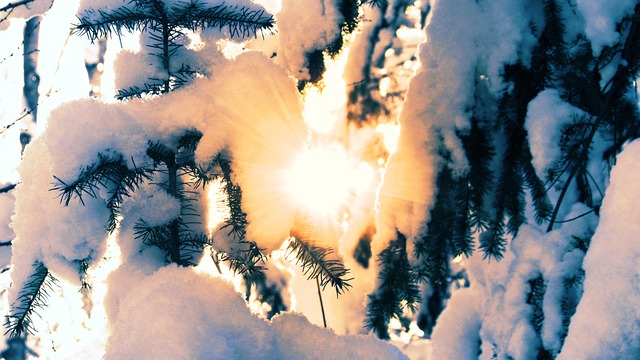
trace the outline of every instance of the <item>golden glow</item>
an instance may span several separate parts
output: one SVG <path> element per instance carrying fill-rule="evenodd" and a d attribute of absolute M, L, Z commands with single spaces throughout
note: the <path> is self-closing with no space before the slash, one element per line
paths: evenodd
<path fill-rule="evenodd" d="M 374 171 L 369 165 L 363 162 L 353 165 L 342 148 L 316 147 L 305 150 L 295 158 L 292 168 L 287 174 L 287 186 L 296 202 L 308 211 L 319 213 L 330 213 L 335 211 L 345 204 L 349 197 L 356 194 L 360 191 L 367 189 L 373 179 Z"/>
<path fill-rule="evenodd" d="M 223 190 L 223 185 L 220 179 L 211 182 L 208 186 L 207 196 L 209 201 L 210 206 L 208 207 L 207 222 L 207 226 L 210 234 L 216 231 L 225 220 L 229 218 L 229 209 L 226 203 L 226 196 Z"/>
<path fill-rule="evenodd" d="M 203 49 L 205 45 L 199 33 L 196 33 L 192 31 L 188 30 L 183 30 L 183 31 L 189 40 L 190 41 L 186 48 L 190 50 L 199 51 Z"/>
<path fill-rule="evenodd" d="M 343 77 L 343 74 L 348 57 L 348 48 L 339 57 L 334 60 L 325 57 L 326 73 L 325 71 L 323 78 L 324 87 L 320 88 L 313 86 L 308 86 L 305 90 L 305 94 L 304 98 L 305 106 L 303 116 L 307 124 L 313 132 L 320 134 L 331 134 L 336 126 L 336 122 L 344 117 L 344 104 L 346 103 L 347 85 Z"/>
<path fill-rule="evenodd" d="M 383 139 L 385 146 L 389 153 L 393 153 L 397 150 L 398 146 L 398 141 L 400 133 L 400 129 L 401 129 L 400 125 L 396 125 L 387 123 L 383 124 L 379 124 L 376 128 L 377 131 L 383 134 Z"/>
<path fill-rule="evenodd" d="M 380 96 L 384 97 L 388 96 L 387 95 L 391 80 L 390 77 L 383 77 L 380 81 L 379 88 Z"/>
<path fill-rule="evenodd" d="M 244 42 L 238 42 L 226 39 L 222 39 L 217 41 L 217 45 L 218 45 L 223 55 L 228 59 L 235 59 L 239 55 L 244 52 L 246 46 Z"/>

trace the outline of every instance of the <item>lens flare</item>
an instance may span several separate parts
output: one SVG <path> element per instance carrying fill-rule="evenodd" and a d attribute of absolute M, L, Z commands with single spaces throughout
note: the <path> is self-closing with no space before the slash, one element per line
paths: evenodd
<path fill-rule="evenodd" d="M 365 163 L 353 164 L 348 158 L 343 149 L 327 147 L 316 147 L 305 150 L 296 157 L 292 167 L 287 176 L 287 186 L 295 201 L 301 206 L 310 212 L 323 213 L 329 213 L 337 211 L 347 202 L 350 197 L 367 188 L 373 179 L 373 169 Z"/>

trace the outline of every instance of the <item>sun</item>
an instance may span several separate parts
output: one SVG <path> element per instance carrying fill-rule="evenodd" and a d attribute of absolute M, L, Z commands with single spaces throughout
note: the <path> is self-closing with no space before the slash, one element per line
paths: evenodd
<path fill-rule="evenodd" d="M 344 149 L 337 147 L 323 147 L 307 148 L 297 155 L 294 160 L 291 168 L 287 173 L 287 181 L 286 185 L 294 200 L 300 206 L 311 213 L 331 213 L 337 211 L 348 202 L 348 199 L 370 184 L 373 176 L 373 170 L 364 163 L 354 165 L 349 159 Z"/>

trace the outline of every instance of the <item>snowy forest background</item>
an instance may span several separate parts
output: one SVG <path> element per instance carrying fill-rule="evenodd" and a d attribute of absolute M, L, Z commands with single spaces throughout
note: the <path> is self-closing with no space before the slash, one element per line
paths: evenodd
<path fill-rule="evenodd" d="M 402 359 L 640 359 L 640 211 L 635 202 L 640 196 L 640 119 L 637 80 L 640 69 L 640 2 L 631 0 L 368 0 L 26 0 L 0 2 L 0 287 L 6 328 L 3 358 L 304 359 L 335 358 Z"/>

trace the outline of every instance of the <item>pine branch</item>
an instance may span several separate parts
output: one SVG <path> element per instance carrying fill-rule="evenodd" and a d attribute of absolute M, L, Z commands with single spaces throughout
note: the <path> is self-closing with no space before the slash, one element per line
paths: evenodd
<path fill-rule="evenodd" d="M 0 8 L 0 12 L 4 12 L 11 11 L 17 7 L 30 4 L 31 3 L 35 1 L 36 0 L 20 0 L 22 1 L 18 1 L 10 3 Z"/>
<path fill-rule="evenodd" d="M 553 165 L 549 171 L 547 176 L 548 187 L 549 189 L 559 182 L 564 174 L 575 166 L 582 167 L 586 166 L 586 162 L 578 163 L 579 156 L 585 147 L 590 148 L 590 144 L 588 141 L 588 135 L 595 125 L 591 117 L 587 115 L 574 117 L 572 123 L 564 126 L 561 130 L 561 135 L 559 143 L 561 153 L 561 157 Z"/>
<path fill-rule="evenodd" d="M 498 183 L 495 207 L 504 211 L 504 216 L 507 216 L 506 229 L 511 234 L 516 235 L 520 226 L 526 221 L 524 210 L 526 205 L 524 193 L 524 185 L 519 159 L 520 154 L 518 150 L 514 149 L 508 149 L 503 161 L 503 168 L 499 178 Z M 519 141 L 514 138 L 509 146 L 515 146 L 520 147 L 523 143 L 516 143 Z"/>
<path fill-rule="evenodd" d="M 366 329 L 375 331 L 379 338 L 388 339 L 388 323 L 392 317 L 400 318 L 405 308 L 415 311 L 417 305 L 420 299 L 420 292 L 417 282 L 417 276 L 408 261 L 405 236 L 397 231 L 397 239 L 390 242 L 389 246 L 379 254 L 378 261 L 380 265 L 379 282 L 378 287 L 374 293 L 368 296 L 367 315 L 364 325 Z"/>
<path fill-rule="evenodd" d="M 189 266 L 194 265 L 191 260 L 195 254 L 199 254 L 205 246 L 211 245 L 207 236 L 203 234 L 196 234 L 189 230 L 187 226 L 181 218 L 169 221 L 168 223 L 159 225 L 150 225 L 141 217 L 134 226 L 134 238 L 140 241 L 145 245 L 158 247 L 167 254 L 168 260 L 182 266 Z M 178 230 L 178 240 L 174 239 L 172 226 L 177 226 Z"/>
<path fill-rule="evenodd" d="M 427 280 L 434 285 L 446 282 L 449 272 L 448 263 L 451 249 L 457 256 L 461 253 L 471 253 L 473 248 L 473 242 L 469 241 L 470 237 L 469 231 L 467 202 L 465 197 L 467 190 L 466 185 L 466 179 L 460 181 L 453 178 L 450 170 L 446 166 L 441 168 L 437 180 L 438 191 L 435 204 L 430 213 L 430 219 L 425 232 L 414 239 L 414 249 L 413 254 L 420 263 L 417 267 L 417 274 L 421 280 Z"/>
<path fill-rule="evenodd" d="M 235 254 L 231 254 L 223 253 L 219 254 L 220 258 L 214 258 L 214 262 L 221 261 L 229 261 L 231 270 L 236 274 L 242 274 L 248 282 L 254 283 L 261 280 L 266 276 L 264 273 L 265 267 L 259 264 L 265 262 L 266 257 L 258 246 L 256 242 L 245 239 L 246 231 L 246 227 L 248 223 L 246 214 L 242 209 L 242 191 L 241 187 L 233 183 L 232 178 L 231 161 L 225 158 L 223 154 L 219 154 L 211 163 L 212 167 L 216 165 L 220 167 L 221 173 L 210 177 L 200 170 L 193 167 L 186 171 L 195 171 L 199 174 L 199 178 L 210 180 L 221 176 L 223 189 L 227 196 L 226 203 L 229 209 L 229 218 L 225 220 L 219 230 L 229 229 L 228 235 L 238 242 L 238 249 Z"/>
<path fill-rule="evenodd" d="M 97 191 L 100 187 L 109 189 L 110 196 L 106 201 L 106 205 L 110 212 L 109 218 L 107 224 L 107 229 L 111 234 L 117 227 L 120 215 L 120 207 L 124 197 L 130 197 L 131 193 L 136 190 L 144 180 L 149 180 L 151 171 L 145 168 L 139 168 L 134 165 L 134 169 L 129 169 L 126 164 L 123 157 L 118 154 L 107 155 L 99 153 L 97 162 L 82 169 L 77 179 L 68 184 L 55 176 L 56 181 L 50 191 L 59 191 L 60 202 L 67 206 L 72 199 L 78 199 L 83 206 L 84 204 L 83 194 L 97 199 Z"/>
<path fill-rule="evenodd" d="M 92 260 L 89 258 L 81 260 L 77 260 L 79 267 L 79 276 L 81 284 L 79 291 L 83 296 L 89 296 L 90 290 L 91 292 L 92 287 L 89 281 L 89 262 Z"/>
<path fill-rule="evenodd" d="M 533 307 L 533 313 L 531 321 L 535 331 L 540 336 L 544 322 L 544 313 L 542 308 L 544 296 L 546 290 L 546 286 L 544 278 L 540 275 L 535 278 L 528 281 L 530 287 L 530 291 L 527 298 L 527 303 Z"/>
<path fill-rule="evenodd" d="M 262 253 L 262 249 L 259 248 L 256 242 L 248 241 L 243 239 L 238 241 L 241 248 L 235 256 L 232 256 L 226 253 L 221 254 L 220 261 L 225 261 L 229 262 L 231 271 L 235 274 L 243 275 L 244 279 L 249 284 L 257 283 L 266 279 L 265 270 L 267 268 L 259 263 L 265 264 L 266 256 Z M 243 250 L 242 247 L 246 247 Z"/>
<path fill-rule="evenodd" d="M 197 260 L 202 253 L 203 249 L 208 246 L 211 246 L 211 241 L 207 235 L 200 233 L 195 233 L 190 231 L 184 234 L 181 234 L 180 249 L 181 261 L 180 265 L 187 266 L 193 266 L 197 265 L 195 260 Z"/>
<path fill-rule="evenodd" d="M 133 170 L 129 170 L 122 156 L 117 154 L 111 155 L 112 156 L 99 153 L 97 162 L 90 165 L 81 170 L 77 179 L 69 184 L 66 183 L 56 176 L 54 176 L 57 182 L 50 190 L 53 191 L 60 191 L 60 202 L 67 206 L 71 200 L 77 198 L 84 205 L 83 195 L 89 195 L 90 197 L 97 198 L 96 190 L 100 187 L 107 187 L 111 183 L 117 184 L 121 182 L 125 182 L 122 191 L 134 190 L 143 179 L 149 179 L 148 170 L 142 168 Z M 126 192 L 123 196 L 129 196 Z"/>
<path fill-rule="evenodd" d="M 222 3 L 213 7 L 193 12 L 190 17 L 185 18 L 176 24 L 191 30 L 198 30 L 208 28 L 217 28 L 221 30 L 226 27 L 231 37 L 256 37 L 260 32 L 263 36 L 274 32 L 275 21 L 272 15 L 267 14 L 264 10 L 255 10 L 245 6 L 231 5 L 227 5 Z"/>
<path fill-rule="evenodd" d="M 193 155 L 203 135 L 204 134 L 196 129 L 189 129 L 185 131 L 184 135 L 179 138 L 178 143 L 178 150 L 182 153 L 186 151 L 189 155 L 189 157 L 182 157 L 182 160 L 189 160 L 193 161 Z M 185 163 L 188 161 L 180 161 L 179 159 L 179 164 Z"/>
<path fill-rule="evenodd" d="M 386 8 L 388 5 L 388 0 L 363 0 L 362 3 L 363 4 L 368 5 L 373 7 Z"/>
<path fill-rule="evenodd" d="M 480 234 L 479 241 L 479 247 L 483 254 L 483 259 L 492 258 L 498 261 L 501 260 L 506 249 L 507 242 L 504 231 L 505 227 L 502 220 L 498 220 L 491 224 L 488 230 Z M 495 217 L 501 219 L 502 217 L 502 213 Z"/>
<path fill-rule="evenodd" d="M 302 267 L 302 271 L 308 280 L 318 279 L 320 283 L 320 287 L 324 290 L 328 284 L 335 288 L 337 297 L 341 294 L 349 290 L 351 286 L 349 283 L 353 278 L 346 278 L 349 271 L 339 259 L 328 259 L 335 251 L 330 247 L 322 247 L 315 244 L 313 240 L 309 239 L 308 234 L 296 230 L 292 232 L 287 250 L 288 254 L 295 253 L 296 263 Z"/>
<path fill-rule="evenodd" d="M 561 47 L 564 43 L 563 37 L 566 32 L 565 30 L 564 21 L 561 16 L 562 6 L 555 0 L 544 0 L 545 29 L 549 34 L 555 36 L 556 40 L 554 43 L 555 46 Z"/>
<path fill-rule="evenodd" d="M 525 183 L 529 189 L 533 204 L 534 214 L 536 223 L 540 225 L 549 218 L 552 210 L 552 207 L 547 196 L 547 193 L 544 185 L 537 175 L 530 159 L 532 154 L 527 150 L 525 160 L 522 165 L 523 169 L 523 176 Z"/>
<path fill-rule="evenodd" d="M 197 189 L 202 188 L 204 190 L 206 186 L 211 182 L 223 176 L 219 173 L 214 172 L 214 168 L 215 168 L 217 164 L 215 159 L 208 164 L 206 168 L 201 165 L 191 161 L 184 162 L 181 169 L 184 175 L 188 176 L 191 180 L 190 181 L 192 188 Z"/>
<path fill-rule="evenodd" d="M 47 302 L 49 298 L 49 292 L 54 290 L 58 282 L 50 273 L 48 269 L 42 263 L 37 261 L 33 264 L 34 271 L 23 286 L 16 300 L 11 307 L 11 315 L 7 315 L 5 325 L 7 329 L 5 335 L 12 337 L 21 336 L 26 333 L 34 334 L 32 316 L 35 315 L 39 316 L 38 309 L 43 309 L 47 306 Z"/>
<path fill-rule="evenodd" d="M 171 248 L 171 233 L 168 224 L 156 225 L 151 225 L 141 218 L 136 223 L 134 226 L 134 238 L 141 241 L 146 245 L 155 246 L 167 252 L 169 252 Z"/>
<path fill-rule="evenodd" d="M 568 276 L 564 279 L 564 284 L 566 288 L 575 287 L 581 286 L 584 282 L 584 281 L 586 274 L 585 270 L 583 268 L 579 268 L 577 272 Z"/>
<path fill-rule="evenodd" d="M 174 5 L 169 13 L 166 12 L 163 5 L 151 4 L 147 2 L 133 1 L 133 7 L 124 6 L 108 12 L 103 11 L 87 10 L 78 17 L 79 23 L 74 26 L 74 33 L 87 36 L 90 40 L 94 41 L 102 37 L 110 37 L 114 34 L 120 36 L 123 29 L 128 32 L 139 31 L 144 31 L 152 27 L 158 29 L 167 25 L 172 29 L 179 27 L 191 30 L 198 30 L 212 27 L 222 29 L 226 27 L 231 37 L 255 37 L 259 33 L 273 33 L 275 23 L 273 17 L 262 10 L 257 10 L 244 6 L 221 4 L 205 9 L 200 1 L 192 0 L 192 1 Z"/>
<path fill-rule="evenodd" d="M 230 228 L 229 234 L 239 240 L 244 240 L 246 233 L 247 219 L 247 215 L 242 209 L 242 189 L 237 185 L 232 182 L 230 161 L 220 158 L 217 160 L 222 171 L 223 188 L 227 196 L 227 201 L 230 213 L 229 218 L 224 223 L 221 229 Z"/>
<path fill-rule="evenodd" d="M 576 236 L 572 236 L 571 248 L 574 249 L 578 249 L 584 252 L 585 253 L 587 252 L 590 245 L 591 239 L 591 237 L 589 236 L 580 237 Z"/>
<path fill-rule="evenodd" d="M 142 87 L 134 86 L 122 89 L 118 89 L 118 92 L 115 97 L 118 101 L 127 101 L 136 98 L 140 99 L 149 97 L 158 96 L 167 93 L 166 86 L 168 80 L 168 84 L 169 92 L 185 86 L 199 73 L 186 65 L 183 65 L 182 68 L 175 72 L 171 72 L 168 77 L 169 78 L 164 80 L 162 79 L 150 78 Z M 159 54 L 151 54 L 160 56 Z"/>
<path fill-rule="evenodd" d="M 565 22 L 561 15 L 562 11 L 562 6 L 558 0 L 544 0 L 544 5 L 545 27 L 539 41 L 539 46 L 545 50 L 540 52 L 542 58 L 540 63 L 544 63 L 545 73 L 545 85 L 563 72 L 567 62 L 566 45 L 564 38 L 566 32 L 564 23 Z"/>
<path fill-rule="evenodd" d="M 124 197 L 130 197 L 132 192 L 134 192 L 144 180 L 149 180 L 151 171 L 149 169 L 136 167 L 134 162 L 134 169 L 129 169 L 123 164 L 118 178 L 112 179 L 113 187 L 108 191 L 111 195 L 107 200 L 107 207 L 110 211 L 107 227 L 108 233 L 113 233 L 117 227 L 120 216 L 120 210 Z"/>
<path fill-rule="evenodd" d="M 17 185 L 18 184 L 10 184 L 1 188 L 0 189 L 0 194 L 5 193 L 7 193 L 13 190 L 14 190 Z"/>
<path fill-rule="evenodd" d="M 87 36 L 92 42 L 100 38 L 112 37 L 114 34 L 120 37 L 123 29 L 128 32 L 143 31 L 147 29 L 152 23 L 160 21 L 159 17 L 154 17 L 152 13 L 143 11 L 147 9 L 122 7 L 108 12 L 101 10 L 96 11 L 92 9 L 87 10 L 82 14 L 78 18 L 79 23 L 74 25 L 72 29 L 73 33 L 82 36 Z M 95 18 L 97 13 L 99 20 L 92 20 L 93 16 Z"/>
<path fill-rule="evenodd" d="M 478 123 L 479 119 L 472 119 L 472 126 L 468 135 L 461 137 L 470 168 L 468 175 L 468 182 L 467 186 L 469 194 L 468 196 L 469 208 L 469 220 L 470 230 L 477 231 L 483 231 L 488 228 L 491 220 L 488 212 L 484 209 L 486 196 L 492 188 L 494 184 L 493 173 L 494 171 L 490 168 L 492 159 L 495 155 L 495 150 L 492 144 L 493 140 L 488 131 L 480 127 Z"/>
<path fill-rule="evenodd" d="M 527 140 L 527 134 L 524 128 L 528 105 L 544 86 L 548 69 L 541 69 L 533 67 L 529 70 L 519 63 L 514 65 L 505 66 L 505 79 L 514 82 L 513 91 L 504 94 L 499 106 L 499 115 L 498 119 L 506 145 L 502 157 L 501 168 L 495 192 L 493 205 L 495 210 L 495 215 L 489 230 L 481 235 L 481 249 L 485 251 L 484 257 L 492 257 L 498 260 L 502 258 L 502 254 L 497 252 L 506 250 L 506 240 L 504 236 L 508 233 L 515 236 L 521 225 L 526 222 L 525 211 L 526 202 L 524 190 L 528 187 L 534 199 L 534 203 L 537 219 L 544 219 L 549 207 L 545 207 L 546 195 L 544 188 L 531 167 L 531 154 Z M 535 51 L 542 52 L 539 46 Z"/>
<path fill-rule="evenodd" d="M 541 336 L 545 318 L 543 307 L 543 303 L 547 285 L 542 275 L 537 275 L 539 276 L 528 281 L 530 287 L 530 291 L 527 297 L 527 304 L 531 305 L 533 309 L 532 314 L 531 323 L 538 337 Z M 550 352 L 542 346 L 539 347 L 537 359 L 552 359 L 554 358 Z"/>
<path fill-rule="evenodd" d="M 133 86 L 128 88 L 123 89 L 119 89 L 115 97 L 118 101 L 125 101 L 130 100 L 136 98 L 143 98 L 147 96 L 154 96 L 163 94 L 164 90 L 164 85 L 161 81 L 160 83 L 145 83 L 143 89 L 137 86 Z M 149 80 L 153 81 L 152 79 Z"/>
<path fill-rule="evenodd" d="M 611 107 L 614 100 L 624 98 L 624 92 L 633 82 L 637 77 L 640 70 L 640 52 L 637 48 L 637 45 L 640 40 L 640 4 L 637 4 L 634 10 L 634 14 L 631 18 L 627 37 L 620 51 L 622 60 L 616 72 L 611 81 L 611 85 L 606 94 L 605 99 L 595 119 L 593 126 L 584 139 L 586 144 L 591 144 L 601 124 L 607 120 L 612 114 Z M 573 179 L 578 172 L 579 167 L 574 165 L 569 173 L 554 208 L 547 228 L 547 232 L 552 231 L 557 216 L 565 196 Z M 584 163 L 588 158 L 589 146 L 584 146 L 581 150 L 576 159 L 577 163 Z"/>
<path fill-rule="evenodd" d="M 174 150 L 170 147 L 164 144 L 159 141 L 148 141 L 148 147 L 146 153 L 154 162 L 155 167 L 158 167 L 159 164 L 167 164 L 167 162 L 175 161 L 175 155 Z"/>

